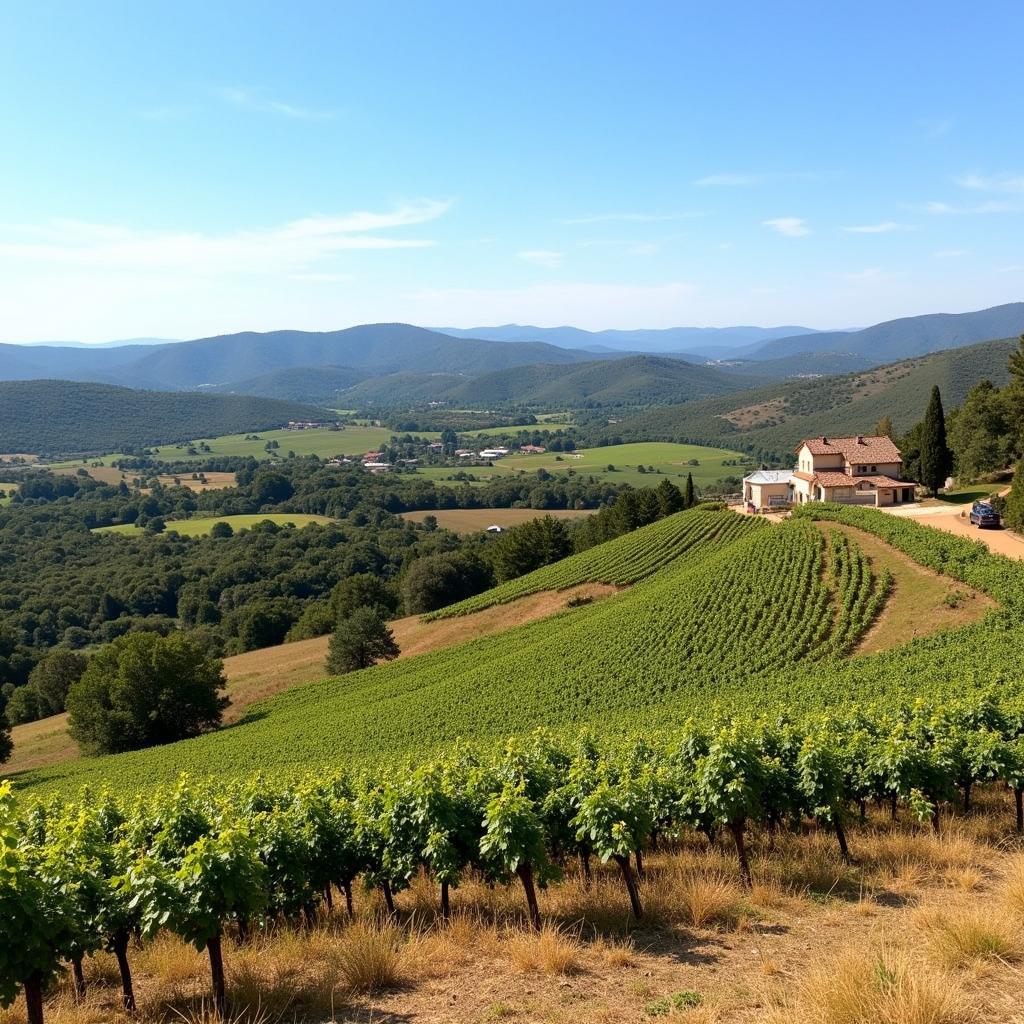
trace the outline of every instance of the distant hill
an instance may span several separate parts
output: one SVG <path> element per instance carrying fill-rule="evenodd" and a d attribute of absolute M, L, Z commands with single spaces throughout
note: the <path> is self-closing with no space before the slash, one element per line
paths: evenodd
<path fill-rule="evenodd" d="M 738 346 L 757 344 L 773 339 L 815 333 L 813 329 L 797 326 L 767 327 L 743 326 L 718 328 L 676 327 L 661 329 L 607 330 L 593 332 L 570 326 L 547 328 L 525 325 L 510 324 L 496 327 L 478 327 L 466 329 L 442 328 L 443 333 L 458 337 L 486 339 L 504 342 L 539 341 L 562 347 L 586 349 L 597 352 L 609 350 L 654 353 L 687 353 L 717 357 Z"/>
<path fill-rule="evenodd" d="M 206 436 L 264 430 L 282 426 L 292 419 L 326 419 L 325 410 L 303 404 L 256 397 L 172 393 L 134 390 L 104 384 L 48 380 L 0 382 L 0 453 L 33 453 L 44 456 L 97 454 L 151 445 L 180 442 Z"/>
<path fill-rule="evenodd" d="M 440 372 L 478 374 L 534 362 L 571 363 L 596 358 L 588 354 L 541 343 L 505 343 L 455 338 L 406 324 L 371 324 L 330 332 L 277 331 L 265 333 L 247 332 L 163 345 L 134 345 L 100 349 L 54 346 L 26 346 L 0 345 L 0 379 L 51 378 L 100 381 L 161 390 L 178 390 L 225 385 L 249 380 L 282 368 L 338 366 L 369 370 L 378 375 L 400 372 Z"/>
<path fill-rule="evenodd" d="M 566 408 L 592 405 L 612 406 L 678 403 L 733 392 L 764 382 L 769 377 L 737 374 L 668 357 L 644 355 L 566 365 L 542 363 L 515 367 L 476 376 L 443 374 L 403 373 L 364 380 L 339 396 L 342 407 L 393 407 L 440 400 L 465 408 L 491 408 L 506 405 Z"/>
<path fill-rule="evenodd" d="M 987 377 L 999 386 L 1008 380 L 1007 360 L 1016 346 L 1015 340 L 999 340 L 940 352 L 849 375 L 796 381 L 787 381 L 711 399 L 648 410 L 612 425 L 592 425 L 586 430 L 590 444 L 617 437 L 625 441 L 684 441 L 787 456 L 800 439 L 823 434 L 847 435 L 870 431 L 883 416 L 890 415 L 898 432 L 904 432 L 922 417 L 932 385 L 939 385 L 947 410 L 961 403 L 972 385 Z"/>
<path fill-rule="evenodd" d="M 249 395 L 301 402 L 337 408 L 340 393 L 367 378 L 369 371 L 337 366 L 321 366 L 317 367 L 298 367 L 275 370 L 263 375 L 234 383 L 215 386 L 204 390 L 208 393 Z"/>
<path fill-rule="evenodd" d="M 873 366 L 897 360 L 976 343 L 989 339 L 1020 335 L 1024 330 L 1024 302 L 1016 302 L 978 311 L 959 314 L 930 314 L 887 321 L 855 332 L 830 332 L 774 339 L 743 350 L 740 354 L 757 360 L 776 359 L 806 352 L 837 351 L 853 353 L 868 358 Z"/>

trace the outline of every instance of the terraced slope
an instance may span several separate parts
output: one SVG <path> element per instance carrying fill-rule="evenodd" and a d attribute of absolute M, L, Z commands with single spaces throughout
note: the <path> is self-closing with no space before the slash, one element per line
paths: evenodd
<path fill-rule="evenodd" d="M 706 557 L 711 551 L 765 525 L 760 521 L 739 516 L 729 511 L 697 508 L 668 518 L 545 567 L 431 614 L 428 619 L 446 618 L 467 614 L 546 590 L 561 590 L 586 582 L 597 582 L 621 586 L 631 585 L 651 575 L 663 566 L 688 556 Z"/>

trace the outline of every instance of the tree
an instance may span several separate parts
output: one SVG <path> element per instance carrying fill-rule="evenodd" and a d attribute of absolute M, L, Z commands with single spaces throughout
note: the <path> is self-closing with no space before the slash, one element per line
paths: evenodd
<path fill-rule="evenodd" d="M 28 686 L 35 689 L 40 718 L 61 713 L 65 710 L 67 696 L 72 685 L 80 679 L 88 664 L 88 659 L 82 654 L 63 648 L 56 648 L 34 668 L 29 678 Z"/>
<path fill-rule="evenodd" d="M 494 547 L 493 561 L 497 580 L 502 582 L 516 578 L 545 565 L 558 561 L 572 553 L 572 547 L 568 532 L 564 524 L 549 515 L 520 524 L 505 532 Z"/>
<path fill-rule="evenodd" d="M 948 434 L 950 447 L 954 454 L 957 477 L 963 482 L 975 480 L 987 473 L 1005 469 L 1011 460 L 1012 434 L 1007 405 L 998 389 L 988 380 L 982 380 L 969 391 L 962 406 L 951 415 Z"/>
<path fill-rule="evenodd" d="M 375 608 L 384 619 L 392 617 L 398 606 L 398 601 L 394 586 L 373 573 L 363 572 L 347 576 L 336 585 L 330 593 L 329 604 L 335 622 L 340 618 L 348 616 L 358 608 L 363 607 Z"/>
<path fill-rule="evenodd" d="M 11 736 L 11 728 L 9 723 L 0 709 L 0 766 L 9 759 L 13 749 L 13 742 Z"/>
<path fill-rule="evenodd" d="M 381 660 L 392 660 L 401 652 L 392 633 L 375 609 L 364 607 L 355 610 L 348 616 L 340 620 L 329 641 L 329 650 L 326 669 L 333 674 L 342 674 L 366 668 Z"/>
<path fill-rule="evenodd" d="M 953 460 L 947 444 L 945 420 L 939 387 L 934 385 L 924 419 L 921 438 L 920 469 L 921 474 L 920 481 L 935 497 L 951 473 Z"/>
<path fill-rule="evenodd" d="M 406 572 L 401 584 L 404 608 L 408 614 L 423 614 L 479 593 L 492 585 L 493 579 L 489 567 L 475 555 L 455 552 L 447 552 L 417 558 Z"/>
<path fill-rule="evenodd" d="M 136 632 L 117 639 L 94 656 L 80 679 L 72 685 L 68 694 L 69 732 L 89 754 L 102 754 L 142 748 L 194 736 L 218 726 L 228 701 L 220 694 L 225 685 L 222 661 L 208 655 L 198 640 L 185 633 L 175 633 L 165 637 L 153 632 Z"/>
<path fill-rule="evenodd" d="M 1011 489 L 1006 501 L 1005 522 L 1009 528 L 1020 531 L 1024 529 L 1024 459 L 1017 466 L 1013 478 Z"/>
<path fill-rule="evenodd" d="M 697 501 L 693 480 L 691 472 L 688 472 L 687 477 L 684 494 L 684 507 L 687 509 L 694 507 Z"/>
<path fill-rule="evenodd" d="M 684 509 L 685 505 L 684 495 L 679 488 L 666 478 L 660 482 L 655 492 L 657 496 L 661 517 L 668 516 Z"/>
<path fill-rule="evenodd" d="M 230 523 L 222 520 L 213 524 L 209 535 L 214 538 L 228 538 L 234 536 L 234 530 Z"/>
<path fill-rule="evenodd" d="M 886 414 L 879 420 L 874 429 L 875 436 L 884 436 L 893 439 L 895 438 L 893 422 L 891 416 Z"/>

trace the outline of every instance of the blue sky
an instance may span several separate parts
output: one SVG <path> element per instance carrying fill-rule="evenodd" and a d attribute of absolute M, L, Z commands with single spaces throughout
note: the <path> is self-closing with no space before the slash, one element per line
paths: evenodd
<path fill-rule="evenodd" d="M 95 4 L 34 2 L 0 5 L 0 340 L 192 337 L 245 329 L 327 329 L 382 319 L 459 326 L 510 322 L 610 327 L 795 323 L 834 328 L 925 312 L 966 310 L 1024 298 L 1024 142 L 1019 43 L 1024 34 L 1024 5 L 1013 3 L 374 3 L 180 2 L 158 5 L 97 0 Z"/>

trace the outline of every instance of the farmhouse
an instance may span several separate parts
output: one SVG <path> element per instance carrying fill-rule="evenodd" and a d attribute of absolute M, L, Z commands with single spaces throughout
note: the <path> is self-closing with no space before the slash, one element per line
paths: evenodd
<path fill-rule="evenodd" d="M 915 501 L 916 483 L 902 479 L 902 455 L 889 437 L 857 435 L 852 437 L 830 438 L 824 436 L 802 441 L 796 449 L 797 463 L 795 470 L 783 471 L 760 470 L 743 479 L 743 502 L 756 509 L 819 501 L 886 507 Z"/>
<path fill-rule="evenodd" d="M 546 451 L 546 447 L 529 444 L 520 446 L 520 452 L 528 454 L 540 454 Z"/>
<path fill-rule="evenodd" d="M 817 500 L 882 507 L 915 501 L 916 483 L 902 479 L 902 455 L 889 437 L 858 435 L 854 437 L 834 438 L 821 437 L 803 441 L 797 448 L 797 467 L 792 476 L 794 502 L 799 503 Z"/>
<path fill-rule="evenodd" d="M 489 459 L 491 460 L 501 458 L 509 454 L 509 449 L 501 447 L 495 448 L 485 449 L 479 452 L 479 457 L 483 459 Z"/>

